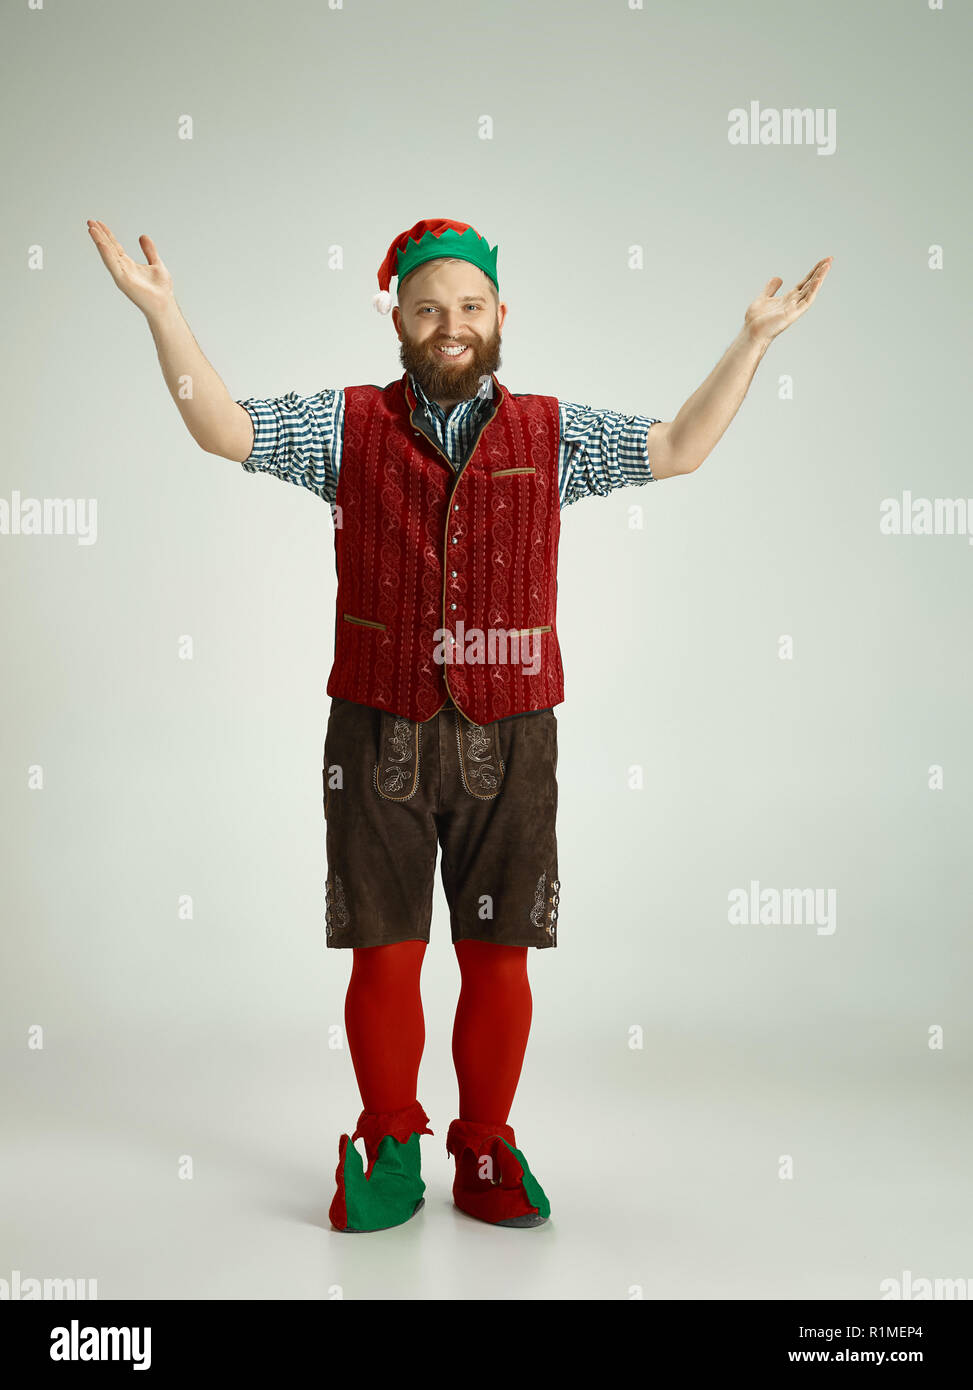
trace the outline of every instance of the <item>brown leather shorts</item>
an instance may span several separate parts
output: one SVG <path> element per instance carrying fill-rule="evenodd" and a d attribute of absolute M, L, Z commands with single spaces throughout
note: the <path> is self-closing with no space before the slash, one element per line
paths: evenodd
<path fill-rule="evenodd" d="M 553 710 L 534 711 L 481 726 L 470 723 L 450 702 L 428 721 L 418 723 L 376 708 L 333 696 L 324 748 L 323 785 L 327 838 L 326 935 L 328 948 L 360 948 L 418 939 L 429 942 L 437 855 L 442 847 L 441 876 L 450 913 L 452 941 L 473 940 L 539 948 L 556 946 L 559 887 L 555 825 L 557 806 L 557 719 Z"/>

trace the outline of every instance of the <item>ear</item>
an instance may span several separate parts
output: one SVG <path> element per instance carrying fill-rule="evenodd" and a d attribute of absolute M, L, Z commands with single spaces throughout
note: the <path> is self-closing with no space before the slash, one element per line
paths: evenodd
<path fill-rule="evenodd" d="M 392 320 L 399 338 L 401 340 L 402 336 L 401 327 L 401 311 L 397 305 L 392 307 L 391 314 Z"/>

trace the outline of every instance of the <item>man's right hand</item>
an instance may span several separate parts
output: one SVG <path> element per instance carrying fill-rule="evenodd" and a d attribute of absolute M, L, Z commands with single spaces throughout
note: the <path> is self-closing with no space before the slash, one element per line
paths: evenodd
<path fill-rule="evenodd" d="M 233 400 L 222 380 L 203 354 L 175 300 L 171 277 L 161 260 L 151 239 L 144 234 L 138 239 L 148 263 L 139 264 L 129 257 L 104 223 L 88 219 L 88 230 L 117 287 L 144 313 L 158 353 L 165 382 L 185 424 L 197 444 L 207 452 L 240 462 L 250 458 L 254 439 L 253 420 L 245 407 Z"/>
<path fill-rule="evenodd" d="M 104 223 L 96 220 L 88 219 L 88 231 L 96 245 L 103 261 L 117 286 L 148 318 L 166 308 L 174 300 L 172 278 L 159 256 L 152 240 L 146 235 L 139 236 L 139 242 L 148 263 L 140 265 L 128 255 Z"/>

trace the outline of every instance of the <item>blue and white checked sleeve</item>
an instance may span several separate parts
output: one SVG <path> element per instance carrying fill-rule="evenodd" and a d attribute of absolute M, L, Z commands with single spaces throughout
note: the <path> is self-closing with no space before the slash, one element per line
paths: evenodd
<path fill-rule="evenodd" d="M 626 486 L 639 486 L 655 481 L 648 463 L 648 431 L 659 419 L 639 415 L 630 415 L 559 401 L 561 434 L 559 465 L 560 504 L 562 508 L 588 495 L 606 496 L 614 489 Z"/>
<path fill-rule="evenodd" d="M 254 426 L 254 441 L 250 457 L 241 464 L 247 472 L 262 472 L 310 490 L 333 506 L 336 498 L 344 413 L 344 392 L 340 389 L 325 389 L 304 398 L 294 391 L 272 399 L 246 398 L 236 402 L 248 410 Z"/>

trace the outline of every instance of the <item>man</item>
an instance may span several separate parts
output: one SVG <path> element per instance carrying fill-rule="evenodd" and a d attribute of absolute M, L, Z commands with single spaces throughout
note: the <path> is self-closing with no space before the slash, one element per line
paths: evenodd
<path fill-rule="evenodd" d="M 418 1136 L 433 1133 L 415 1092 L 425 1036 L 419 976 L 429 936 L 437 852 L 462 982 L 451 1044 L 459 1088 L 459 1113 L 447 1129 L 446 1150 L 455 1157 L 454 1204 L 472 1217 L 496 1225 L 531 1228 L 547 1221 L 551 1206 L 507 1122 L 529 1036 L 532 1004 L 526 965 L 528 948 L 556 947 L 560 890 L 556 833 L 557 706 L 564 696 L 556 617 L 559 510 L 582 497 L 696 471 L 736 413 L 769 342 L 809 308 L 832 263 L 826 257 L 781 301 L 776 277 L 749 306 L 740 332 L 716 367 L 670 423 L 505 390 L 497 378 L 506 305 L 500 301 L 494 249 L 467 223 L 424 219 L 394 240 L 379 270 L 378 310 L 391 309 L 390 282 L 397 275 L 396 328 L 404 374 L 390 384 L 234 401 L 199 349 L 174 300 L 171 280 L 148 236 L 140 239 L 148 264 L 136 265 L 101 222 L 89 222 L 90 233 L 116 283 L 146 314 L 168 387 L 195 441 L 206 451 L 307 488 L 333 507 L 338 588 L 323 784 L 327 837 L 327 946 L 354 952 L 344 1019 L 363 1106 L 354 1135 L 341 1134 L 331 1221 L 337 1231 L 374 1231 L 404 1224 L 424 1206 Z M 353 1143 L 364 1139 L 367 1171 Z"/>

